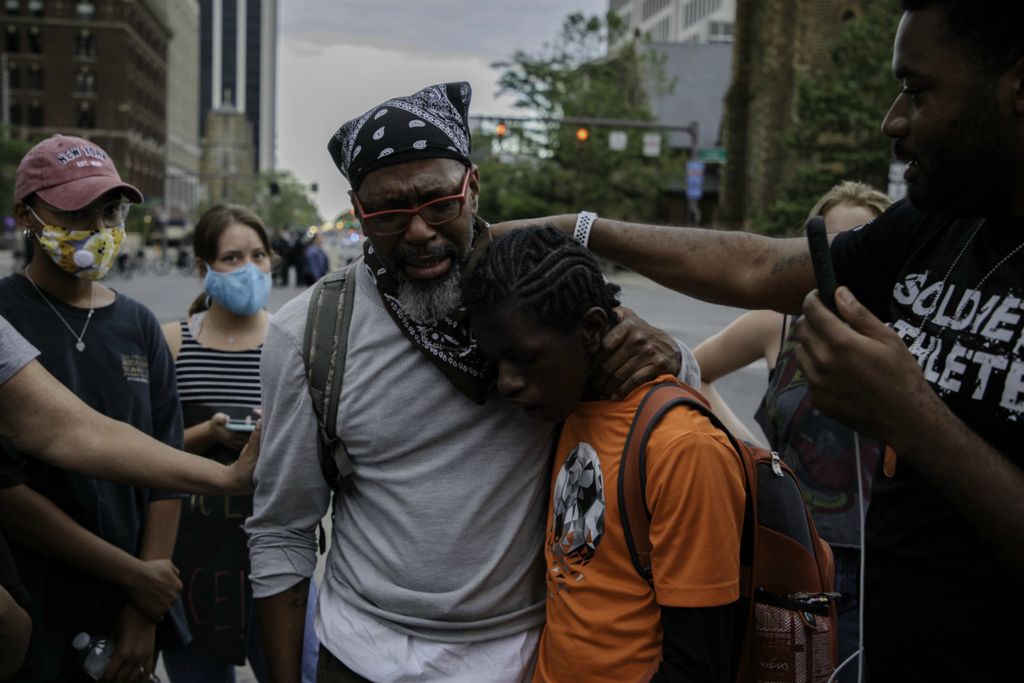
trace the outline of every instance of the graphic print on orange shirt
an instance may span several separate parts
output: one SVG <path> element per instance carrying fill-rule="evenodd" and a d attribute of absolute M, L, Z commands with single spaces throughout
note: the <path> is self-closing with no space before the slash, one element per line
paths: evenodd
<path fill-rule="evenodd" d="M 552 523 L 548 543 L 553 562 L 549 569 L 549 579 L 555 590 L 560 590 L 562 586 L 583 580 L 583 567 L 592 560 L 604 534 L 605 495 L 603 477 L 598 456 L 593 447 L 586 443 L 580 443 L 572 451 L 559 471 L 554 487 Z"/>

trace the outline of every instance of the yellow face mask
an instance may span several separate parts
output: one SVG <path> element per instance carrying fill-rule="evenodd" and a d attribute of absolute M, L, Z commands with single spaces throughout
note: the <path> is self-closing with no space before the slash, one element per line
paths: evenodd
<path fill-rule="evenodd" d="M 72 230 L 44 223 L 33 210 L 32 212 L 43 228 L 34 236 L 37 242 L 59 268 L 82 279 L 93 280 L 101 279 L 110 271 L 125 239 L 124 224 L 113 227 L 104 227 L 98 230 Z"/>

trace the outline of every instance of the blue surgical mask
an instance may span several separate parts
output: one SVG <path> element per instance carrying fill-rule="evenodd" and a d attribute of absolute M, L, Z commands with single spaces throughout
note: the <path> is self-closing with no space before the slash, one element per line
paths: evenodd
<path fill-rule="evenodd" d="M 250 262 L 243 267 L 227 272 L 219 272 L 208 267 L 204 282 L 204 290 L 215 301 L 237 315 L 248 316 L 253 315 L 266 306 L 271 288 L 271 276 Z"/>

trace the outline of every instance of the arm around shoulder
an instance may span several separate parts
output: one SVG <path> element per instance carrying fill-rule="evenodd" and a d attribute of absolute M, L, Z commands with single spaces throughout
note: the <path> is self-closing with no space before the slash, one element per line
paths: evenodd
<path fill-rule="evenodd" d="M 806 241 L 800 238 L 784 239 L 770 238 L 746 232 L 638 224 L 600 217 L 592 224 L 588 246 L 594 253 L 614 261 L 669 288 L 706 301 L 752 309 L 768 308 L 795 313 L 799 311 L 803 296 L 814 287 L 814 277 Z M 497 233 L 530 225 L 550 224 L 571 236 L 576 225 L 577 213 L 530 220 L 521 220 L 493 226 Z"/>

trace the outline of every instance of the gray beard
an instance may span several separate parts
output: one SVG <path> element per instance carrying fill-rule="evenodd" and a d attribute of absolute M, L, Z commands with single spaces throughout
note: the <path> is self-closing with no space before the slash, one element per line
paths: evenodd
<path fill-rule="evenodd" d="M 461 304 L 462 294 L 460 285 L 461 269 L 456 265 L 441 280 L 426 282 L 415 282 L 408 279 L 402 274 L 398 275 L 399 284 L 398 297 L 401 309 L 413 319 L 421 323 L 434 324 L 457 310 Z"/>
<path fill-rule="evenodd" d="M 395 273 L 399 284 L 398 298 L 401 307 L 413 320 L 431 325 L 441 320 L 457 310 L 462 305 L 461 276 L 461 264 L 457 261 L 441 280 L 426 282 L 420 281 L 414 282 L 407 278 L 400 267 L 391 268 L 391 272 Z M 462 261 L 467 260 L 475 242 L 475 236 L 471 227 L 470 238 L 462 255 Z"/>

